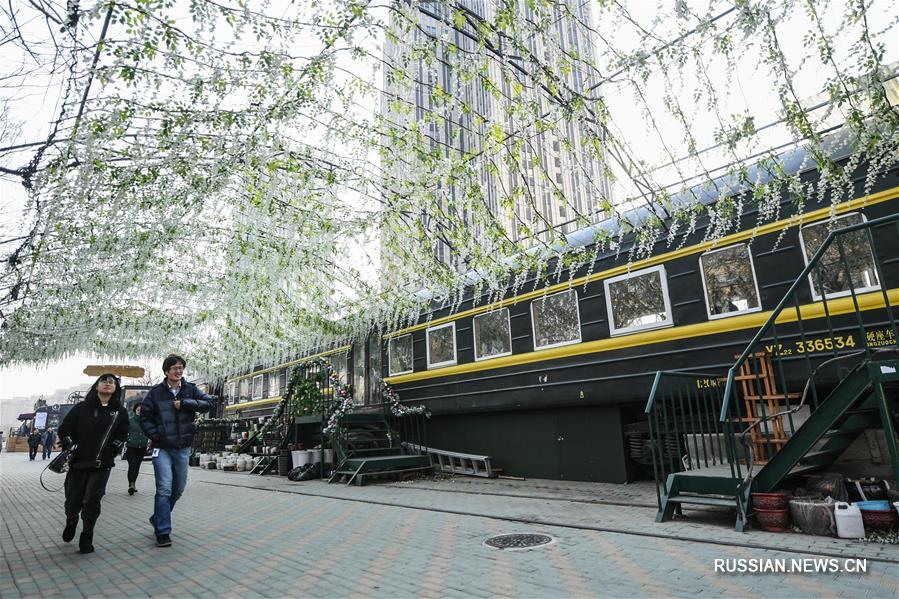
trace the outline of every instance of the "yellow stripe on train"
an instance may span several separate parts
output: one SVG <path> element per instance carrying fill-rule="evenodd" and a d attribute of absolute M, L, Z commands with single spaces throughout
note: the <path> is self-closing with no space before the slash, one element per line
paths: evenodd
<path fill-rule="evenodd" d="M 387 383 L 394 385 L 434 378 L 527 364 L 575 356 L 616 350 L 677 340 L 762 327 L 774 311 L 764 311 L 700 323 L 678 326 L 575 344 L 544 350 L 536 350 L 530 352 L 386 378 Z M 856 296 L 859 310 L 863 311 L 886 307 L 883 291 L 878 290 Z M 855 312 L 855 305 L 851 296 L 827 301 L 827 312 L 832 316 Z M 824 301 L 801 305 L 800 310 L 802 321 L 825 317 Z M 796 309 L 784 310 L 777 320 L 777 325 L 797 321 Z M 899 305 L 899 287 L 888 291 L 890 305 Z"/>

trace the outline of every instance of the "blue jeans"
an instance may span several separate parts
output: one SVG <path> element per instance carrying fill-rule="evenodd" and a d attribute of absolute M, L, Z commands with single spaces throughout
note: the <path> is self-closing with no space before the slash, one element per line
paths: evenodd
<path fill-rule="evenodd" d="M 153 521 L 156 535 L 171 534 L 171 511 L 185 489 L 187 478 L 189 459 L 191 447 L 179 449 L 172 449 L 160 448 L 157 456 L 153 458 L 156 489 L 154 507 Z"/>

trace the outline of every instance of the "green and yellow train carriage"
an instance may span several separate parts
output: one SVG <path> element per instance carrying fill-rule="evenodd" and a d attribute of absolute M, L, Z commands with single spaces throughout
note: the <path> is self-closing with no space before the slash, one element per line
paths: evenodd
<path fill-rule="evenodd" d="M 404 401 L 426 404 L 433 415 L 428 424 L 429 443 L 438 448 L 489 455 L 508 472 L 527 476 L 621 483 L 641 475 L 626 455 L 625 427 L 640 420 L 656 370 L 679 370 L 725 374 L 799 274 L 830 229 L 899 212 L 899 182 L 894 171 L 877 192 L 835 205 L 835 221 L 828 206 L 757 227 L 751 225 L 754 214 L 746 215 L 747 229 L 712 242 L 699 242 L 628 264 L 623 254 L 600 257 L 592 274 L 511 297 L 490 305 L 463 305 L 457 312 L 424 314 L 420 324 L 385 335 L 385 375 Z M 894 223 L 853 237 L 845 249 L 857 294 L 849 293 L 837 267 L 823 270 L 823 281 L 807 284 L 799 307 L 780 318 L 778 347 L 768 349 L 782 358 L 788 389 L 802 390 L 806 370 L 788 368 L 792 360 L 830 356 L 834 350 L 848 353 L 864 345 L 881 348 L 895 344 L 885 306 L 899 306 L 899 233 Z M 869 326 L 863 340 L 856 326 L 856 308 L 883 327 Z M 873 265 L 872 238 L 878 256 L 884 256 L 881 282 Z M 718 385 L 716 376 L 696 384 Z M 804 326 L 801 335 L 795 321 L 800 317 Z"/>
<path fill-rule="evenodd" d="M 628 263 L 627 250 L 600 255 L 590 273 L 564 273 L 559 284 L 543 285 L 487 305 L 471 295 L 453 311 L 444 307 L 421 315 L 418 324 L 318 354 L 329 358 L 343 380 L 353 383 L 359 403 L 374 406 L 380 402 L 380 377 L 394 387 L 403 402 L 429 407 L 428 444 L 441 449 L 493 456 L 493 463 L 513 475 L 571 480 L 625 482 L 643 475 L 627 453 L 625 430 L 646 419 L 642 412 L 657 370 L 679 370 L 711 373 L 696 383 L 714 386 L 766 320 L 830 229 L 899 213 L 899 172 L 894 169 L 866 196 L 859 179 L 855 198 L 758 226 L 754 212 L 744 214 L 745 229 L 711 242 L 702 241 L 706 229 L 701 225 L 682 248 L 671 250 L 661 243 L 650 258 Z M 791 390 L 801 390 L 806 369 L 790 369 L 791 360 L 814 360 L 863 347 L 895 346 L 887 312 L 899 304 L 899 234 L 895 222 L 847 239 L 841 261 L 851 272 L 854 293 L 847 292 L 846 269 L 822 267 L 817 281 L 807 281 L 796 309 L 780 319 L 777 347 L 770 348 L 786 367 L 782 383 Z M 232 398 L 225 413 L 260 414 L 278 400 L 266 387 L 285 388 L 287 364 L 228 379 L 224 393 Z M 862 340 L 855 325 L 857 310 L 871 323 Z M 785 195 L 781 210 L 790 215 L 791 203 Z M 875 270 L 873 255 L 883 258 Z"/>

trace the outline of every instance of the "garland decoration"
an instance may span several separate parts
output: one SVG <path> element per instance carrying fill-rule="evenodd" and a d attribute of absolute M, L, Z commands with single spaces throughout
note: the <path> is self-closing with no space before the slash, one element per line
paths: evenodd
<path fill-rule="evenodd" d="M 344 415 L 350 412 L 354 409 L 355 405 L 351 386 L 342 384 L 336 374 L 332 370 L 330 373 L 330 379 L 335 395 L 339 400 L 333 411 L 329 416 L 327 425 L 323 429 L 323 433 L 333 437 L 336 433 L 340 422 Z"/>
<path fill-rule="evenodd" d="M 298 0 L 287 18 L 276 2 L 191 1 L 189 12 L 178 2 L 69 2 L 63 28 L 26 27 L 9 37 L 0 77 L 30 80 L 61 101 L 55 114 L 38 115 L 34 128 L 19 125 L 35 117 L 30 95 L 11 92 L 0 102 L 3 176 L 10 181 L 17 224 L 0 238 L 0 365 L 54 361 L 81 351 L 118 356 L 165 355 L 177 345 L 198 374 L 213 377 L 368 335 L 404 327 L 433 305 L 454 309 L 476 285 L 478 303 L 596 269 L 608 255 L 637 260 L 693 240 L 713 241 L 747 225 L 761 225 L 867 194 L 890 177 L 899 156 L 899 119 L 890 90 L 895 79 L 897 3 L 880 0 L 833 2 L 763 0 L 657 3 L 556 0 L 513 2 Z M 46 2 L 18 2 L 16 23 L 45 21 Z M 813 167 L 819 177 L 800 176 Z"/>
<path fill-rule="evenodd" d="M 385 402 L 389 405 L 391 413 L 395 416 L 402 417 L 409 415 L 423 415 L 427 418 L 431 418 L 431 413 L 424 405 L 412 406 L 407 406 L 400 403 L 400 399 L 398 394 L 388 382 L 381 380 L 382 385 L 381 396 Z"/>

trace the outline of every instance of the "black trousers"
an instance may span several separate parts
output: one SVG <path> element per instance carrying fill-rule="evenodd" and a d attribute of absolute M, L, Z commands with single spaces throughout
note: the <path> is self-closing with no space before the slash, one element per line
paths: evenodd
<path fill-rule="evenodd" d="M 29 458 L 30 460 L 34 460 L 37 452 L 37 446 L 29 446 Z"/>
<path fill-rule="evenodd" d="M 129 484 L 134 484 L 138 476 L 140 467 L 146 450 L 142 448 L 129 447 L 127 447 L 125 456 L 128 464 L 128 472 L 127 476 Z"/>
<path fill-rule="evenodd" d="M 111 468 L 103 468 L 101 469 L 70 469 L 66 475 L 65 484 L 65 511 L 67 520 L 77 520 L 79 513 L 83 521 L 85 531 L 93 531 L 93 526 L 100 514 L 101 508 L 101 500 L 105 492 L 106 485 L 110 475 Z"/>

